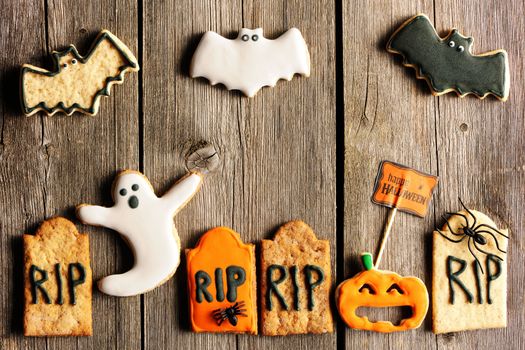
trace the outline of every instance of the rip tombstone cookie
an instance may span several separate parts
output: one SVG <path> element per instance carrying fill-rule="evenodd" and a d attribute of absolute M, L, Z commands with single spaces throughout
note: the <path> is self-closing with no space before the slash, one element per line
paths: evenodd
<path fill-rule="evenodd" d="M 246 244 L 242 242 L 238 233 L 226 227 L 217 227 L 206 232 L 200 239 L 195 248 L 186 250 L 187 269 L 191 326 L 194 332 L 233 333 L 240 333 L 257 334 L 257 309 L 255 253 L 255 246 L 251 244 Z"/>
<path fill-rule="evenodd" d="M 25 299 L 24 324 L 24 336 L 92 336 L 92 272 L 90 267 L 89 246 L 89 240 L 87 235 L 79 233 L 74 224 L 65 218 L 56 217 L 44 221 L 38 229 L 35 235 L 23 234 L 24 248 L 24 295 Z"/>
<path fill-rule="evenodd" d="M 261 247 L 261 299 L 262 335 L 283 335 L 312 333 L 317 334 L 333 332 L 333 321 L 330 307 L 329 294 L 331 282 L 330 243 L 326 240 L 319 240 L 311 228 L 305 223 L 301 221 L 291 221 L 280 227 L 273 240 L 262 240 Z"/>
<path fill-rule="evenodd" d="M 477 329 L 498 328 L 507 327 L 507 252 L 509 233 L 508 229 L 499 229 L 493 221 L 486 215 L 478 211 L 469 209 L 461 203 L 463 209 L 455 213 L 449 213 L 449 217 L 441 229 L 436 229 L 433 234 L 432 302 L 433 333 L 445 333 Z"/>
<path fill-rule="evenodd" d="M 108 30 L 103 30 L 97 37 L 86 56 L 81 56 L 73 45 L 61 52 L 53 52 L 54 69 L 50 71 L 28 64 L 24 64 L 21 71 L 20 94 L 23 113 L 28 116 L 43 110 L 49 116 L 59 112 L 71 115 L 76 111 L 93 116 L 98 113 L 101 96 L 109 96 L 112 85 L 123 83 L 125 73 L 139 70 L 138 62 L 127 46 Z"/>

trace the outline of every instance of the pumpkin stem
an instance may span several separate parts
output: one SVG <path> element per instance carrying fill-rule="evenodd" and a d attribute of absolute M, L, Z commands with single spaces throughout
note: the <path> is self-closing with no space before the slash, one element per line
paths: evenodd
<path fill-rule="evenodd" d="M 374 268 L 373 260 L 372 258 L 372 254 L 368 252 L 365 252 L 361 254 L 361 260 L 363 265 L 366 270 L 370 270 Z"/>

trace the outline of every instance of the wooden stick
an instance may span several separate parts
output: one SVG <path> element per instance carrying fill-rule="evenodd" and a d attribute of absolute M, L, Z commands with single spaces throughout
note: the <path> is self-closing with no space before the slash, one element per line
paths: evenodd
<path fill-rule="evenodd" d="M 377 254 L 374 266 L 376 268 L 378 268 L 379 264 L 380 264 L 384 249 L 391 231 L 392 225 L 397 212 L 397 208 L 391 208 L 389 212 L 387 220 L 384 227 L 382 240 Z"/>

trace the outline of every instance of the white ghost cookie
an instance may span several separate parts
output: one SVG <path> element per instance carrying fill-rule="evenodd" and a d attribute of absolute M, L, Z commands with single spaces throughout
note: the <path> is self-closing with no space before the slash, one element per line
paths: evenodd
<path fill-rule="evenodd" d="M 242 28 L 239 33 L 237 38 L 232 40 L 223 37 L 215 32 L 209 31 L 204 34 L 193 56 L 190 68 L 190 77 L 203 77 L 209 80 L 212 85 L 220 83 L 224 84 L 228 90 L 239 90 L 251 98 L 264 86 L 275 86 L 278 80 L 283 79 L 290 81 L 296 73 L 308 77 L 310 73 L 310 58 L 307 46 L 298 28 L 292 28 L 275 40 L 266 39 L 261 28 L 253 30 Z"/>
<path fill-rule="evenodd" d="M 173 222 L 173 217 L 195 194 L 199 189 L 202 182 L 202 176 L 197 173 L 190 173 L 177 182 L 161 197 L 157 197 L 148 179 L 142 173 L 135 171 L 127 170 L 120 173 L 114 181 L 112 194 L 115 204 L 112 208 L 82 204 L 77 207 L 77 215 L 81 221 L 87 224 L 107 227 L 120 233 L 132 249 L 135 260 L 133 268 L 125 273 L 108 276 L 98 281 L 98 288 L 105 294 L 116 296 L 132 296 L 144 293 L 167 281 L 175 272 L 180 262 L 180 240 Z"/>

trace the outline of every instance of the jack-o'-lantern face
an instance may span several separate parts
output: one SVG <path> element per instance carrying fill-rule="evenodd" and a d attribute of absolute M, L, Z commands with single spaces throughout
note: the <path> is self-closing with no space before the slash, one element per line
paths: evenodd
<path fill-rule="evenodd" d="M 362 257 L 366 270 L 340 284 L 336 291 L 337 307 L 342 318 L 349 327 L 356 329 L 368 330 L 380 332 L 391 332 L 419 328 L 428 310 L 429 300 L 427 290 L 424 284 L 418 277 L 404 277 L 392 272 L 378 270 L 373 267 L 371 255 L 366 252 Z M 371 322 L 366 316 L 358 316 L 356 312 L 359 307 L 401 307 L 404 306 L 412 307 L 412 316 L 401 321 L 399 325 L 395 325 L 388 321 Z"/>

